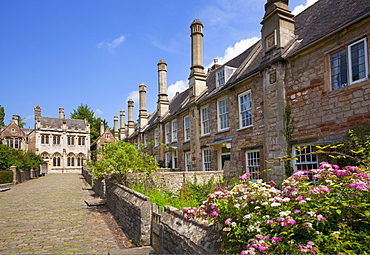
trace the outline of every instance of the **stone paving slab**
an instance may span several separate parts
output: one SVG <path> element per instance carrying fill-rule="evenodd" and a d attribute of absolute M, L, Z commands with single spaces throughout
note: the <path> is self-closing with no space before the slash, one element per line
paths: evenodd
<path fill-rule="evenodd" d="M 84 201 L 93 198 L 93 192 L 81 189 L 84 185 L 79 174 L 50 174 L 43 177 L 12 186 L 10 190 L 0 193 L 0 254 L 122 254 L 126 249 L 134 247 L 124 235 L 122 231 L 114 220 L 106 206 L 88 207 Z"/>

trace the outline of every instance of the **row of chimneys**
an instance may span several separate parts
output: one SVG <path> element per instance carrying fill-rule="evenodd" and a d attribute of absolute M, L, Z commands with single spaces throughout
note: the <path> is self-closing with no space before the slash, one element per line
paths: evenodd
<path fill-rule="evenodd" d="M 192 61 L 191 72 L 189 78 L 189 88 L 190 98 L 193 100 L 201 94 L 206 88 L 206 76 L 204 72 L 203 61 L 203 25 L 197 18 L 190 26 L 191 30 L 192 46 Z M 157 106 L 158 118 L 161 119 L 168 113 L 169 107 L 169 103 L 167 91 L 167 64 L 164 60 L 160 60 L 158 64 L 158 97 Z M 148 115 L 146 105 L 146 85 L 142 82 L 139 86 L 139 121 L 138 126 L 139 130 L 143 129 L 148 123 Z M 125 110 L 120 110 L 120 134 L 118 134 L 118 117 L 114 115 L 114 137 L 121 140 L 125 140 L 126 128 L 124 122 Z M 134 122 L 134 101 L 130 98 L 128 101 L 128 116 L 127 135 L 129 136 L 135 131 Z M 104 125 L 101 123 L 101 135 L 104 131 Z"/>

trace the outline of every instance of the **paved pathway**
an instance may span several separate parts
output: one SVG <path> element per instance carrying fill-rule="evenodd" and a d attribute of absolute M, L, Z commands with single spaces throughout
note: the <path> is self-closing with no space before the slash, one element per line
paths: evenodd
<path fill-rule="evenodd" d="M 128 252 L 125 248 L 133 247 L 119 228 L 109 212 L 104 206 L 93 208 L 87 206 L 83 200 L 92 198 L 92 192 L 82 189 L 84 183 L 79 174 L 51 174 L 20 184 L 11 187 L 11 190 L 0 193 L 0 254 L 14 254 L 18 253 L 27 254 L 52 254 L 74 253 L 87 254 L 122 254 Z"/>

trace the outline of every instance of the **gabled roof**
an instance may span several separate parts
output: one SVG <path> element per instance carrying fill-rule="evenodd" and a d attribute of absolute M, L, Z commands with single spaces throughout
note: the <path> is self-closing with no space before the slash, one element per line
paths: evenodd
<path fill-rule="evenodd" d="M 294 17 L 295 23 L 295 33 L 298 37 L 298 40 L 301 40 L 291 52 L 289 56 L 297 52 L 313 43 L 322 39 L 334 32 L 341 29 L 361 17 L 370 15 L 370 0 L 343 0 L 339 1 L 333 0 L 320 0 L 296 16 Z"/>
<path fill-rule="evenodd" d="M 0 133 L 1 137 L 25 137 L 26 135 L 26 134 L 15 122 L 11 122 L 8 126 L 2 129 Z"/>

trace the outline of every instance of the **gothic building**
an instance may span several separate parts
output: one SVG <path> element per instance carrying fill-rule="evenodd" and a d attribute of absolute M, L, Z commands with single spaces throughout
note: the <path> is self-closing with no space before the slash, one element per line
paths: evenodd
<path fill-rule="evenodd" d="M 87 159 L 90 147 L 90 125 L 86 120 L 74 119 L 66 119 L 65 117 L 63 108 L 59 108 L 59 118 L 43 117 L 41 115 L 41 106 L 34 106 L 35 118 L 35 131 L 34 129 L 35 142 L 34 147 L 35 153 L 41 155 L 48 163 L 48 173 L 80 173 L 85 159 Z"/>
<path fill-rule="evenodd" d="M 178 94 L 169 102 L 167 94 L 167 64 L 162 59 L 158 64 L 158 99 L 156 112 L 148 114 L 146 110 L 146 84 L 139 84 L 140 99 L 139 120 L 136 124 L 133 118 L 133 101 L 128 102 L 128 122 L 125 139 L 130 142 L 146 143 L 148 152 L 153 153 L 159 162 L 164 162 L 165 167 L 186 171 L 210 171 L 223 170 L 225 175 L 235 176 L 247 172 L 252 173 L 254 179 L 260 178 L 281 181 L 285 172 L 282 165 L 271 166 L 269 162 L 286 155 L 288 146 L 293 146 L 293 156 L 298 158 L 291 163 L 294 169 L 316 168 L 320 160 L 314 155 L 299 156 L 305 152 L 311 152 L 317 144 L 343 139 L 349 129 L 359 123 L 369 126 L 370 114 L 369 47 L 370 27 L 370 0 L 348 0 L 344 1 L 320 0 L 295 17 L 288 8 L 288 0 L 268 0 L 265 6 L 265 14 L 262 20 L 261 39 L 238 56 L 222 65 L 216 63 L 206 74 L 203 64 L 203 24 L 197 19 L 190 25 L 191 39 L 191 64 L 188 90 Z M 286 114 L 288 107 L 295 122 L 289 140 L 284 133 L 288 124 Z M 303 152 L 296 148 L 305 146 Z"/>

